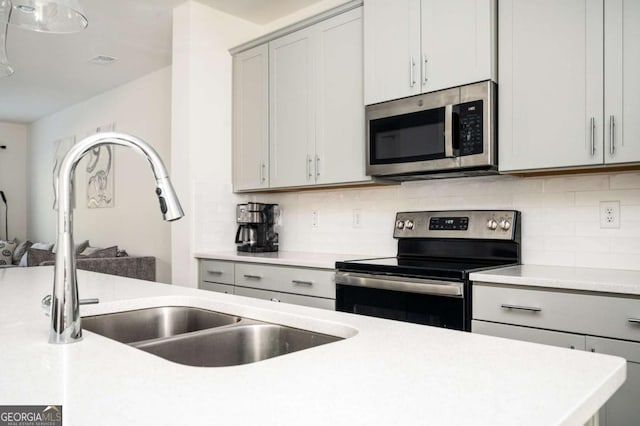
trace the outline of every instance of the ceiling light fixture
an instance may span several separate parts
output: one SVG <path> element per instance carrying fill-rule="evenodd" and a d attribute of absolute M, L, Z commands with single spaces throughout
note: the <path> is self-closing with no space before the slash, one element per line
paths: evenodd
<path fill-rule="evenodd" d="M 73 33 L 82 31 L 87 27 L 88 21 L 79 4 L 79 0 L 0 0 L 0 28 L 4 27 L 4 31 L 0 32 L 0 78 L 12 75 L 15 71 L 8 61 L 6 46 L 8 23 L 25 29 L 39 32 L 60 33 Z"/>
<path fill-rule="evenodd" d="M 9 15 L 8 23 L 26 29 L 40 32 L 61 33 L 72 33 L 82 31 L 87 27 L 88 23 L 87 19 L 80 7 L 78 0 L 13 0 L 8 2 L 12 5 L 14 12 Z"/>

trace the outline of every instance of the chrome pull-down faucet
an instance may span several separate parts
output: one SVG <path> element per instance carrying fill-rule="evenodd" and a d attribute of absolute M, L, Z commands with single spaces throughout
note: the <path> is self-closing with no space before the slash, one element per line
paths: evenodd
<path fill-rule="evenodd" d="M 51 325 L 49 343 L 71 343 L 81 340 L 82 334 L 79 306 L 73 236 L 73 209 L 71 200 L 73 192 L 73 178 L 77 164 L 91 150 L 102 145 L 111 144 L 130 148 L 142 155 L 149 161 L 156 180 L 156 193 L 158 197 L 164 221 L 177 220 L 184 216 L 180 203 L 170 181 L 166 167 L 157 153 L 152 147 L 139 138 L 121 133 L 110 132 L 96 134 L 85 138 L 70 149 L 61 162 L 57 178 L 58 212 L 58 220 L 57 247 L 51 307 Z"/>

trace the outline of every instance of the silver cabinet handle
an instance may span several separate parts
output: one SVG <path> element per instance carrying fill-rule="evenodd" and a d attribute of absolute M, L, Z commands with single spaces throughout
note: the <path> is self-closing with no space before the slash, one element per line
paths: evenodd
<path fill-rule="evenodd" d="M 307 179 L 308 181 L 312 179 L 313 175 L 311 170 L 312 166 L 313 158 L 312 160 L 311 156 L 307 155 Z"/>
<path fill-rule="evenodd" d="M 266 164 L 262 163 L 261 166 L 260 174 L 261 178 L 261 182 L 263 182 L 263 184 L 266 180 L 265 174 Z"/>
<path fill-rule="evenodd" d="M 591 154 L 592 158 L 594 156 L 596 151 L 595 140 L 595 118 L 591 116 L 590 121 L 590 136 L 591 150 Z"/>
<path fill-rule="evenodd" d="M 307 285 L 311 286 L 313 285 L 313 281 L 295 280 L 290 281 L 294 284 L 303 285 Z"/>
<path fill-rule="evenodd" d="M 274 302 L 280 302 L 280 300 L 276 298 L 271 298 L 270 300 Z"/>
<path fill-rule="evenodd" d="M 410 87 L 413 88 L 416 83 L 414 76 L 415 61 L 414 60 L 413 56 L 411 56 L 409 61 L 410 75 Z"/>
<path fill-rule="evenodd" d="M 610 156 L 613 156 L 615 153 L 615 119 L 614 115 L 611 115 L 609 124 L 610 130 Z"/>
<path fill-rule="evenodd" d="M 258 279 L 258 280 L 262 278 L 262 276 L 249 274 L 244 274 L 244 277 L 250 279 Z"/>
<path fill-rule="evenodd" d="M 223 273 L 223 271 L 217 270 L 207 270 L 207 273 L 212 274 L 218 275 L 222 275 Z"/>
<path fill-rule="evenodd" d="M 320 176 L 320 160 L 319 156 L 316 156 L 315 164 L 316 174 L 316 178 Z"/>
<path fill-rule="evenodd" d="M 634 318 L 630 318 L 629 317 L 628 322 L 632 324 L 636 324 L 640 325 L 640 319 Z"/>
<path fill-rule="evenodd" d="M 501 304 L 502 309 L 518 310 L 534 312 L 541 312 L 542 308 L 532 307 L 523 306 L 506 304 Z"/>
<path fill-rule="evenodd" d="M 423 54 L 423 72 L 422 70 L 423 76 L 423 85 L 427 84 L 428 80 L 427 73 L 427 68 L 428 60 L 426 54 Z"/>

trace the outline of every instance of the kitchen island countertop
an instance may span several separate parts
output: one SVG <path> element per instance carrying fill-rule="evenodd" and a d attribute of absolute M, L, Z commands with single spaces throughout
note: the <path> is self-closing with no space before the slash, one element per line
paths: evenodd
<path fill-rule="evenodd" d="M 81 306 L 82 316 L 154 306 L 193 306 L 340 336 L 347 339 L 251 364 L 232 367 L 203 368 L 180 365 L 84 330 L 83 341 L 66 345 L 48 344 L 49 320 L 40 307 L 40 299 L 52 289 L 53 267 L 0 269 L 0 404 L 63 404 L 64 426 L 132 424 L 139 425 L 211 424 L 230 425 L 382 425 L 403 424 L 454 425 L 582 425 L 595 413 L 625 380 L 626 366 L 622 358 L 374 318 L 160 284 L 82 271 L 78 271 L 80 298 L 98 297 L 100 304 Z"/>

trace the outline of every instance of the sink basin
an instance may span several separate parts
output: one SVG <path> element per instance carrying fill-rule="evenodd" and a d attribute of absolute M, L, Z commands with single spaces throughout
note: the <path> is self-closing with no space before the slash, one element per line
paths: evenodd
<path fill-rule="evenodd" d="M 194 366 L 211 367 L 231 366 L 251 363 L 341 340 L 342 338 L 274 324 L 262 323 L 244 325 L 240 324 L 231 327 L 186 335 L 175 336 L 170 338 L 137 344 L 133 346 L 177 363 Z"/>
<path fill-rule="evenodd" d="M 165 306 L 92 316 L 82 317 L 82 328 L 123 343 L 129 343 L 172 336 L 190 332 L 233 324 L 238 322 L 242 318 L 234 316 L 192 307 L 185 307 Z"/>

